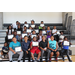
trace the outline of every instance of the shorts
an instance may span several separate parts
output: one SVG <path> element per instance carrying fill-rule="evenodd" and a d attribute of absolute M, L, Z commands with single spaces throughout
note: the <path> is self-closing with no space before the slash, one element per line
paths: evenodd
<path fill-rule="evenodd" d="M 58 49 L 55 53 L 55 51 L 53 51 L 52 50 L 50 51 L 54 53 L 54 56 L 56 56 L 56 52 L 57 52 L 58 52 Z"/>
<path fill-rule="evenodd" d="M 1 51 L 3 52 L 3 55 L 6 55 L 8 52 Z"/>
<path fill-rule="evenodd" d="M 39 54 L 37 53 L 42 52 L 38 49 L 40 48 L 33 48 L 29 51 L 34 54 L 34 53 Z"/>

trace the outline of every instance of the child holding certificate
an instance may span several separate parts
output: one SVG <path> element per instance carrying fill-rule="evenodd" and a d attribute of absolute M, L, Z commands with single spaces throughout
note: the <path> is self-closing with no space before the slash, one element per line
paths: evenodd
<path fill-rule="evenodd" d="M 69 45 L 70 45 L 72 44 L 68 41 L 67 37 L 64 37 L 64 40 L 62 44 L 62 48 L 63 48 L 61 52 L 61 56 L 62 56 L 64 62 L 64 57 L 63 53 L 66 53 L 68 58 L 69 62 L 73 62 L 72 61 L 69 56 Z"/>
<path fill-rule="evenodd" d="M 35 61 L 34 57 L 34 53 L 38 54 L 37 60 L 39 63 L 39 59 L 41 55 L 41 51 L 39 50 L 39 46 L 37 40 L 36 42 L 36 37 L 33 37 L 33 41 L 30 43 L 30 47 L 31 51 L 30 49 L 32 60 L 33 58 L 33 63 Z"/>

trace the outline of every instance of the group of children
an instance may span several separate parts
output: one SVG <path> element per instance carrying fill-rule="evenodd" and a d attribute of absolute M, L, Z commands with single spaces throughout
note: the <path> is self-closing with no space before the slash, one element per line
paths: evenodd
<path fill-rule="evenodd" d="M 60 35 L 57 34 L 58 30 L 57 30 L 55 25 L 52 31 L 48 25 L 47 29 L 46 31 L 45 26 L 42 20 L 41 23 L 39 27 L 36 26 L 34 22 L 34 20 L 32 20 L 31 23 L 31 25 L 27 24 L 27 23 L 26 21 L 21 29 L 21 27 L 20 22 L 16 21 L 16 25 L 12 25 L 8 26 L 7 30 L 8 29 L 6 33 L 7 33 L 6 37 L 5 38 L 4 48 L 3 46 L 2 50 L 1 54 L 4 55 L 5 58 L 8 53 L 9 57 L 9 61 L 13 62 L 12 61 L 12 55 L 15 54 L 16 54 L 15 49 L 15 47 L 19 46 L 23 47 L 22 48 L 21 52 L 18 52 L 19 56 L 20 55 L 18 60 L 19 62 L 22 58 L 23 56 L 23 63 L 25 60 L 25 58 L 27 54 L 30 62 L 30 58 L 32 57 L 32 61 L 34 62 L 35 61 L 34 54 L 34 53 L 38 54 L 37 61 L 42 61 L 44 52 L 45 52 L 47 56 L 46 61 L 50 61 L 51 63 L 51 59 L 54 54 L 55 56 L 56 61 L 58 61 L 57 57 L 60 55 L 59 50 L 58 52 L 58 47 L 61 47 L 62 48 L 61 52 L 61 56 L 62 56 L 64 62 L 64 56 L 63 54 L 65 51 L 70 62 L 72 61 L 69 56 L 69 46 L 65 46 L 63 43 L 65 42 L 63 41 L 68 41 L 67 36 L 66 38 L 63 34 L 63 31 L 60 32 Z M 39 43 L 38 46 L 33 46 L 33 42 L 37 42 Z M 8 39 L 8 35 L 13 35 L 13 38 L 12 39 Z M 22 38 L 22 34 L 27 34 L 23 37 Z M 28 29 L 32 31 L 30 32 L 28 32 Z M 18 34 L 18 32 L 19 31 L 22 33 Z"/>

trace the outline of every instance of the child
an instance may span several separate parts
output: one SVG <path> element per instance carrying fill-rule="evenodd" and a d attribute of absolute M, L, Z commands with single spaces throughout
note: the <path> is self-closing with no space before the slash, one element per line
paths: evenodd
<path fill-rule="evenodd" d="M 4 58 L 8 58 L 7 57 L 9 50 L 8 45 L 5 41 L 4 46 L 2 49 L 1 54 Z"/>
<path fill-rule="evenodd" d="M 60 31 L 59 42 L 59 47 L 61 47 L 61 43 L 63 42 L 64 38 L 63 31 Z"/>
<path fill-rule="evenodd" d="M 25 25 L 23 31 L 26 31 L 27 29 L 27 27 Z"/>
<path fill-rule="evenodd" d="M 38 38 L 38 42 L 42 41 L 42 35 L 43 37 L 42 30 L 39 30 Z"/>
<path fill-rule="evenodd" d="M 48 35 L 49 31 L 51 33 L 50 27 L 48 26 L 46 31 Z"/>
<path fill-rule="evenodd" d="M 62 44 L 62 48 L 63 48 L 61 52 L 61 56 L 62 56 L 64 62 L 64 57 L 63 53 L 66 53 L 68 58 L 69 62 L 73 62 L 72 61 L 69 56 L 69 46 L 70 45 L 71 45 L 72 44 L 68 41 L 67 37 L 64 37 L 64 40 Z M 70 43 L 69 44 L 69 45 L 68 45 L 64 45 L 65 40 L 66 41 Z"/>
<path fill-rule="evenodd" d="M 51 37 L 51 32 L 48 32 L 47 35 L 47 39 Z"/>
<path fill-rule="evenodd" d="M 25 20 L 23 27 L 23 29 L 25 25 L 27 28 L 29 27 L 29 26 Z M 26 25 L 27 25 L 28 26 L 26 26 Z"/>
<path fill-rule="evenodd" d="M 42 20 L 40 25 L 43 24 L 44 26 L 44 22 Z M 43 27 L 39 26 L 39 29 L 43 29 Z"/>
<path fill-rule="evenodd" d="M 57 35 L 57 31 L 56 26 L 54 26 L 52 32 L 53 35 L 55 40 L 58 42 L 59 40 L 59 36 Z"/>
<path fill-rule="evenodd" d="M 36 42 L 36 37 L 33 37 L 33 41 L 30 43 L 30 47 L 31 51 L 30 49 L 32 60 L 33 58 L 33 63 L 35 61 L 34 57 L 34 53 L 38 54 L 37 60 L 38 62 L 41 55 L 41 51 L 39 50 L 39 46 L 33 46 L 32 42 Z"/>
<path fill-rule="evenodd" d="M 22 29 L 19 23 L 17 31 L 21 31 L 22 33 Z"/>
<path fill-rule="evenodd" d="M 8 28 L 6 29 L 8 29 L 6 33 L 8 34 L 6 35 L 9 35 L 13 33 L 12 30 L 11 24 L 9 27 L 8 25 Z"/>
<path fill-rule="evenodd" d="M 43 30 L 45 30 L 45 26 L 44 25 Z"/>

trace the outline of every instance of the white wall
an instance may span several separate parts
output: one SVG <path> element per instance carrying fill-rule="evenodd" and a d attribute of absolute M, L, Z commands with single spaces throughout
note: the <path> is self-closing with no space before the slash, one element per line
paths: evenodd
<path fill-rule="evenodd" d="M 29 24 L 32 19 L 35 20 L 36 23 L 40 23 L 41 19 L 42 21 L 43 19 L 44 23 L 62 23 L 62 12 L 3 12 L 3 23 L 15 23 L 17 21 L 21 21 L 19 22 L 24 23 L 26 20 Z"/>

